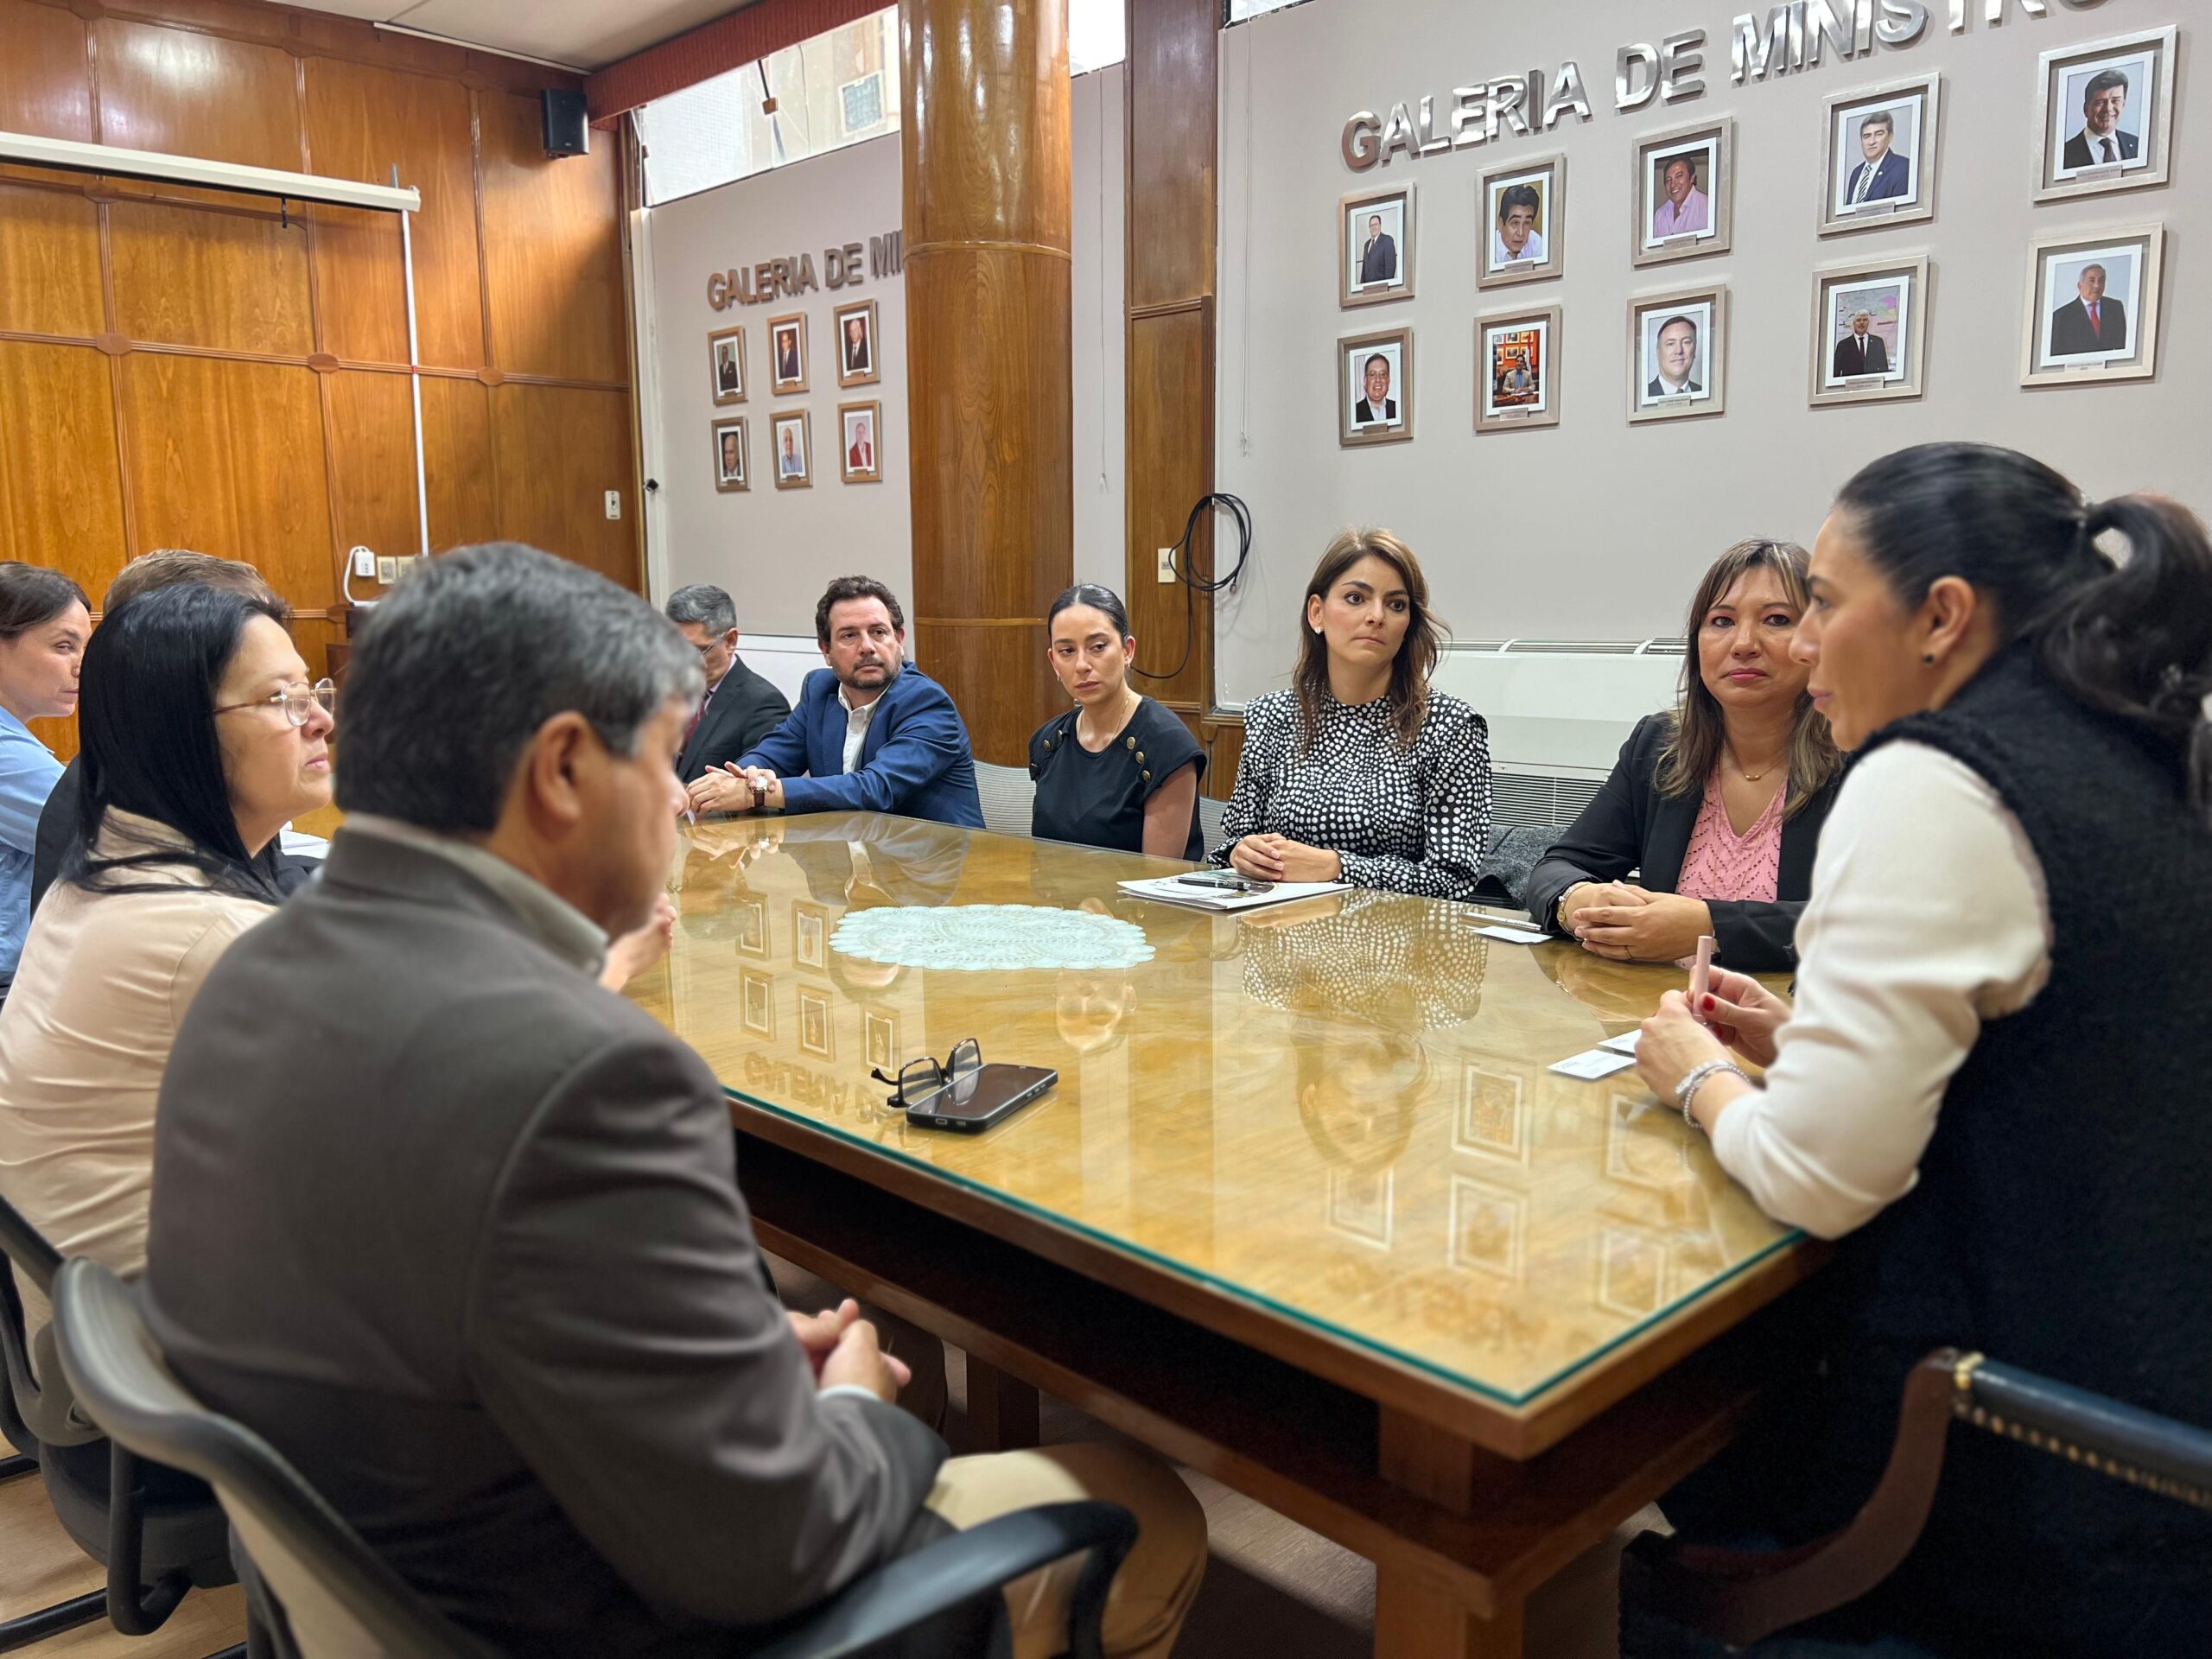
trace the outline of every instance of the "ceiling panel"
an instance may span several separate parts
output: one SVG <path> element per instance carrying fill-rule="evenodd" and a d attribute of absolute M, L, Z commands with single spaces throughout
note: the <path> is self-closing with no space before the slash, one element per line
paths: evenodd
<path fill-rule="evenodd" d="M 537 0 L 521 6 L 510 0 L 291 0 L 308 9 L 375 22 L 395 22 L 460 42 L 590 69 L 599 68 L 750 3 L 752 0 L 633 0 L 611 5 L 607 0 Z"/>

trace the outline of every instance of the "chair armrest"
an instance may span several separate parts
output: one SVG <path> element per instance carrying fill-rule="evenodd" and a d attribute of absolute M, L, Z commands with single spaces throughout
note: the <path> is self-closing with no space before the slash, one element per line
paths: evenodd
<path fill-rule="evenodd" d="M 1962 1367 L 1963 1395 L 1954 1408 L 1974 1426 L 2005 1434 L 2198 1507 L 2212 1508 L 2212 1432 L 2000 1363 L 1984 1362 Z"/>
<path fill-rule="evenodd" d="M 1121 1505 L 1096 1501 L 1043 1505 L 995 1519 L 895 1560 L 857 1581 L 810 1615 L 804 1627 L 757 1651 L 755 1659 L 845 1659 L 1079 1549 L 1091 1552 L 1070 1605 L 1070 1659 L 1101 1659 L 1100 1622 L 1111 1579 L 1136 1539 L 1134 1515 Z"/>

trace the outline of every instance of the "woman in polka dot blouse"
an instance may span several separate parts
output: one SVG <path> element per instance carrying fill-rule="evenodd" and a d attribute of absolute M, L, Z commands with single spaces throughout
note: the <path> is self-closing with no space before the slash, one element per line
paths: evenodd
<path fill-rule="evenodd" d="M 1325 552 L 1306 588 L 1300 654 L 1290 688 L 1258 697 L 1246 709 L 1246 741 L 1224 826 L 1226 842 L 1211 860 L 1262 880 L 1344 882 L 1451 899 L 1471 896 L 1483 864 L 1491 815 L 1491 782 L 1485 722 L 1465 702 L 1430 688 L 1443 629 L 1428 608 L 1428 589 L 1413 551 L 1385 531 L 1340 534 Z"/>

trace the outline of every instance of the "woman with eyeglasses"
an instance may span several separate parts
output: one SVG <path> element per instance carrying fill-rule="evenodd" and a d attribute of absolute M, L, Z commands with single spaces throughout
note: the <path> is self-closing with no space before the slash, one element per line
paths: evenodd
<path fill-rule="evenodd" d="M 229 945 L 278 904 L 276 838 L 285 822 L 330 802 L 331 690 L 312 684 L 273 601 L 189 583 L 140 594 L 105 616 L 84 652 L 80 717 L 81 769 L 77 829 L 57 882 L 35 915 L 13 992 L 0 1012 L 0 1193 L 66 1255 L 85 1254 L 122 1273 L 143 1266 L 156 1098 L 174 1038 L 202 982 Z M 47 1320 L 35 1293 L 23 1287 L 32 1330 Z"/>
<path fill-rule="evenodd" d="M 1577 939 L 1589 953 L 1618 961 L 1674 961 L 1694 955 L 1700 936 L 1714 936 L 1719 960 L 1738 972 L 1784 971 L 1795 964 L 1794 931 L 1808 895 L 1815 849 L 1842 770 L 1837 749 L 1808 691 L 1810 669 L 1790 657 L 1790 642 L 1807 607 L 1807 550 L 1791 543 L 1753 538 L 1730 547 L 1706 572 L 1690 607 L 1681 694 L 1676 707 L 1639 721 L 1604 786 L 1534 870 L 1523 899 L 1539 924 Z"/>
<path fill-rule="evenodd" d="M 0 999 L 7 996 L 29 925 L 33 875 L 39 819 L 62 771 L 61 763 L 29 728 L 28 721 L 67 716 L 77 709 L 79 664 L 91 627 L 86 596 L 73 581 L 56 571 L 14 561 L 0 562 Z"/>

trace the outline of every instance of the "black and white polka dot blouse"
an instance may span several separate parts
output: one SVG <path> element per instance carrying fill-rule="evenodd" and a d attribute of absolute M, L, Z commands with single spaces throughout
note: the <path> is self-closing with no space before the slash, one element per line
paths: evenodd
<path fill-rule="evenodd" d="M 1481 872 L 1491 818 L 1491 780 L 1485 721 L 1460 699 L 1432 690 L 1422 727 L 1409 749 L 1398 745 L 1389 698 L 1348 706 L 1323 693 L 1320 729 L 1312 747 L 1301 751 L 1298 735 L 1302 715 L 1293 691 L 1264 694 L 1247 706 L 1245 745 L 1223 829 L 1227 840 L 1210 861 L 1224 865 L 1236 842 L 1246 835 L 1271 833 L 1339 853 L 1345 880 L 1359 886 L 1447 899 L 1469 898 Z"/>

